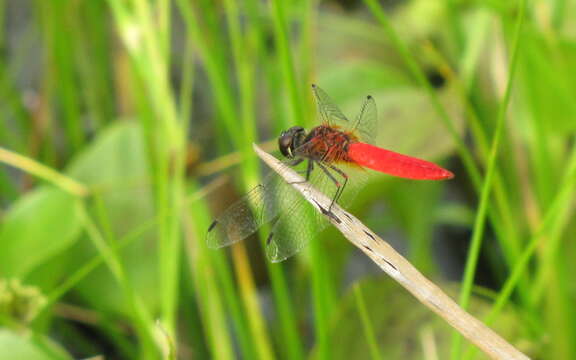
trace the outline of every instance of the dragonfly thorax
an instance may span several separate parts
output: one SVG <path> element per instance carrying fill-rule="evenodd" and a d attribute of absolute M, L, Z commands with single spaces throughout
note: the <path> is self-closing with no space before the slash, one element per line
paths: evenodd
<path fill-rule="evenodd" d="M 280 152 L 287 158 L 291 159 L 295 157 L 295 151 L 298 147 L 302 145 L 306 137 L 305 129 L 299 126 L 295 126 L 281 133 L 280 137 L 278 139 L 278 144 Z"/>

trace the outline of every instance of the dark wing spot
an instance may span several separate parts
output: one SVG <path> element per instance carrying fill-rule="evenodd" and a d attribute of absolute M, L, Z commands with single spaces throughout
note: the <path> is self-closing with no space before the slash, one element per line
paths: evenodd
<path fill-rule="evenodd" d="M 272 231 L 267 238 L 266 243 L 266 245 L 269 245 L 271 242 L 272 238 L 274 234 Z"/>
<path fill-rule="evenodd" d="M 215 222 L 214 220 L 210 226 L 209 225 L 208 232 L 212 231 L 216 226 L 217 226 L 218 222 L 216 219 Z"/>

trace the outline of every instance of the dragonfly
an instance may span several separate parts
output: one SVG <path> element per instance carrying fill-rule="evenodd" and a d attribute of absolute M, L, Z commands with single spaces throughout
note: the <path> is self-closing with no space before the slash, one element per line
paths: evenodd
<path fill-rule="evenodd" d="M 359 113 L 353 121 L 348 119 L 320 87 L 312 85 L 321 123 L 307 132 L 302 126 L 295 126 L 281 133 L 278 139 L 279 152 L 285 157 L 284 163 L 302 174 L 305 181 L 326 194 L 332 194 L 332 201 L 328 213 L 335 202 L 346 209 L 370 176 L 368 169 L 402 178 L 420 180 L 443 180 L 453 178 L 453 173 L 431 162 L 382 148 L 375 144 L 378 128 L 376 103 L 372 96 L 366 96 Z M 312 206 L 289 184 L 274 172 L 265 177 L 262 182 L 233 204 L 210 224 L 207 235 L 208 247 L 221 248 L 242 240 L 257 232 L 263 225 L 270 224 L 271 230 L 266 240 L 265 252 L 272 262 L 280 262 L 292 256 L 305 246 L 310 239 L 329 224 L 323 215 L 311 210 Z"/>

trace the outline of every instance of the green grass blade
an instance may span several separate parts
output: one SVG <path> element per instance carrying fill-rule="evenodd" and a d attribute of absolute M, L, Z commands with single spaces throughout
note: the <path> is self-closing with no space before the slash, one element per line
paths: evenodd
<path fill-rule="evenodd" d="M 469 175 L 476 186 L 480 185 L 480 180 L 479 171 L 475 163 L 469 150 L 458 133 L 447 111 L 440 101 L 436 93 L 427 79 L 424 73 L 409 50 L 407 46 L 398 35 L 394 29 L 390 20 L 381 5 L 374 0 L 364 0 L 365 2 L 381 25 L 384 32 L 400 55 L 406 64 L 419 85 L 425 90 L 429 97 L 443 124 L 449 133 L 466 168 Z"/>
<path fill-rule="evenodd" d="M 373 326 L 370 319 L 362 293 L 360 286 L 358 284 L 354 286 L 354 291 L 356 302 L 356 306 L 360 315 L 363 327 L 364 332 L 370 351 L 372 359 L 376 360 L 379 359 L 384 359 L 380 351 L 374 332 Z"/>
<path fill-rule="evenodd" d="M 278 60 L 280 63 L 282 75 L 287 89 L 290 105 L 289 109 L 294 120 L 292 123 L 302 123 L 305 118 L 302 102 L 301 93 L 301 88 L 297 85 L 299 82 L 295 72 L 294 63 L 290 43 L 290 38 L 288 34 L 288 23 L 286 15 L 286 2 L 279 0 L 272 0 L 271 3 L 272 18 L 276 42 L 278 49 Z"/>
<path fill-rule="evenodd" d="M 464 309 L 468 306 L 477 266 L 482 240 L 484 234 L 485 222 L 496 166 L 502 134 L 505 122 L 506 114 L 510 100 L 513 80 L 517 64 L 517 58 L 520 35 L 526 9 L 526 0 L 520 0 L 520 10 L 515 27 L 513 40 L 511 46 L 511 51 L 506 88 L 503 97 L 498 113 L 496 129 L 493 137 L 489 159 L 478 208 L 473 230 L 473 234 L 467 259 L 464 275 L 463 283 L 459 299 L 460 304 Z M 452 359 L 458 359 L 461 355 L 461 343 L 462 339 L 460 335 L 454 334 L 452 338 L 452 344 L 451 349 Z"/>
<path fill-rule="evenodd" d="M 130 283 L 126 277 L 123 265 L 116 252 L 109 245 L 88 212 L 85 206 L 82 206 L 80 210 L 81 217 L 83 220 L 86 232 L 96 248 L 100 253 L 106 264 L 127 297 L 135 328 L 138 333 L 139 339 L 141 342 L 141 355 L 145 358 L 152 358 L 155 351 L 153 336 L 154 332 L 154 327 L 152 319 L 143 305 L 142 302 L 134 292 Z"/>

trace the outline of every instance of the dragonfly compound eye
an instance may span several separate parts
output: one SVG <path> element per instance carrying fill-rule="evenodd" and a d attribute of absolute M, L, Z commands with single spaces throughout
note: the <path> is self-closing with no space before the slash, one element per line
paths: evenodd
<path fill-rule="evenodd" d="M 295 126 L 281 133 L 280 137 L 278 139 L 279 149 L 284 156 L 290 159 L 294 158 L 295 149 L 301 145 L 301 143 L 305 136 L 305 129 L 299 126 Z"/>
<path fill-rule="evenodd" d="M 291 147 L 293 140 L 293 134 L 289 132 L 283 132 L 279 138 L 278 139 L 278 143 L 279 149 L 283 156 L 287 158 L 293 158 L 293 153 L 292 155 Z"/>

